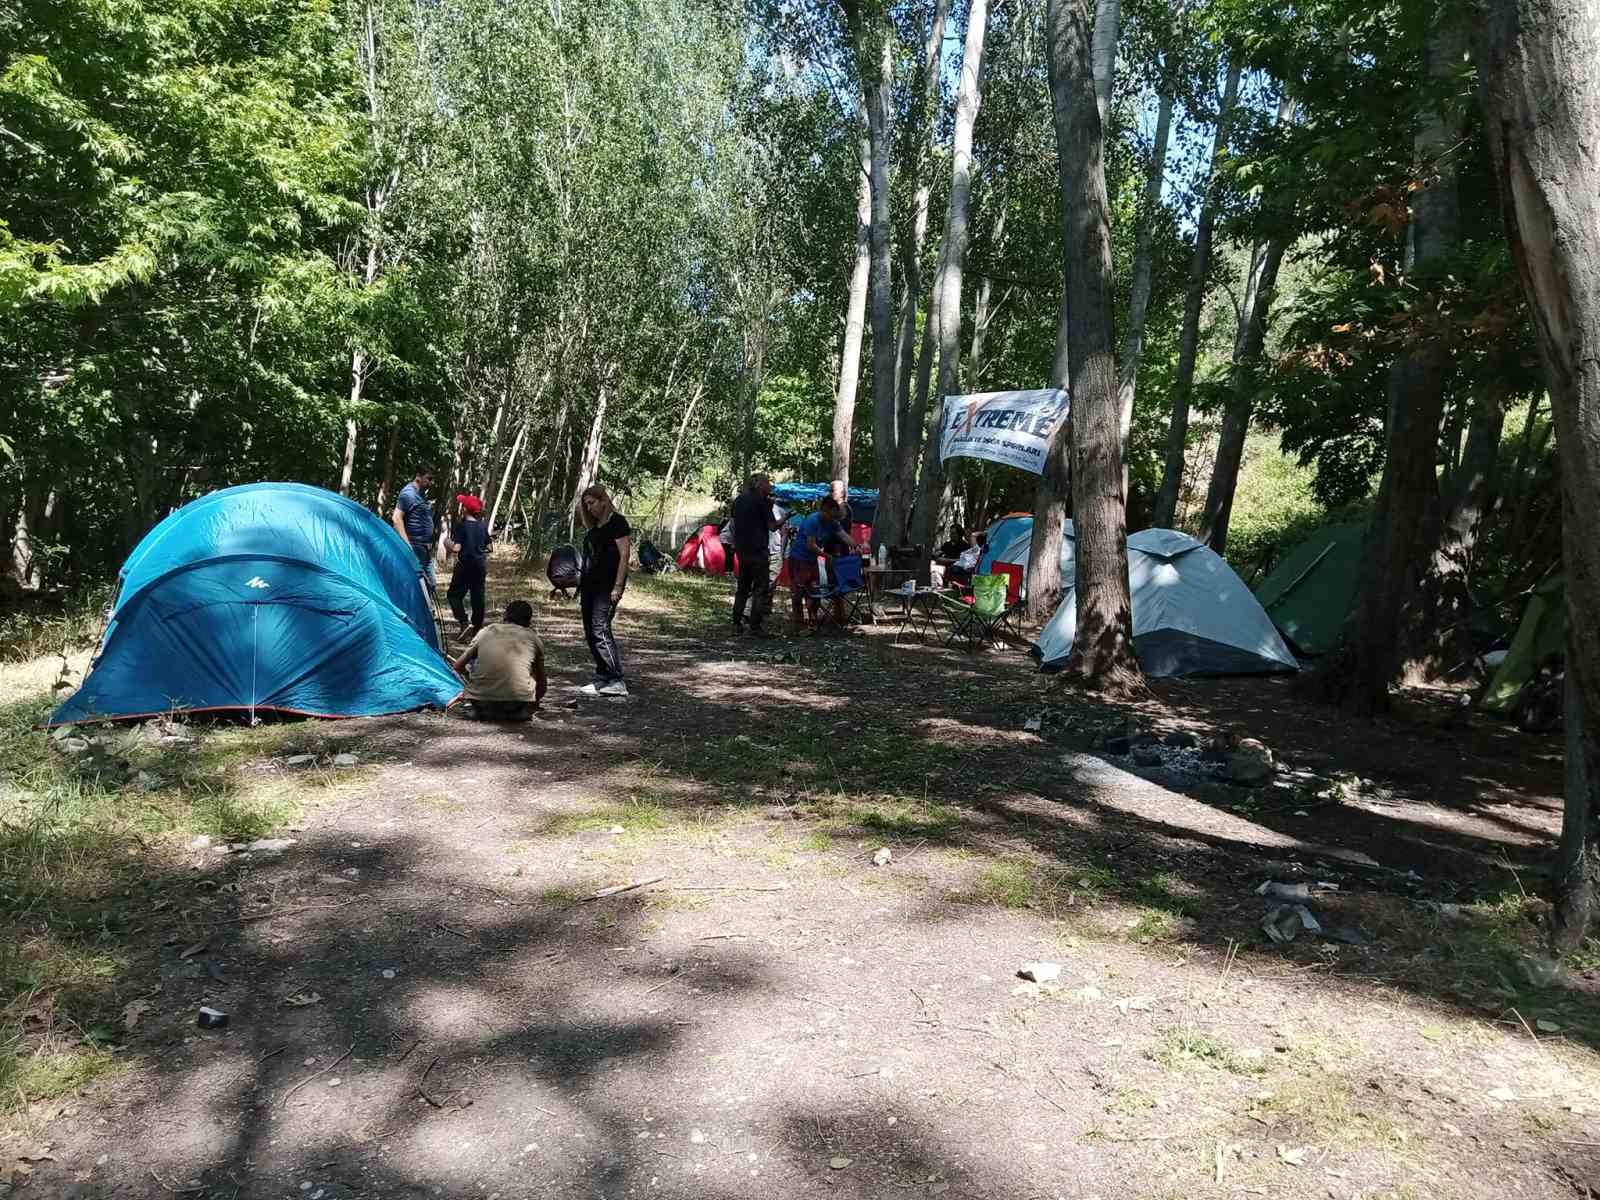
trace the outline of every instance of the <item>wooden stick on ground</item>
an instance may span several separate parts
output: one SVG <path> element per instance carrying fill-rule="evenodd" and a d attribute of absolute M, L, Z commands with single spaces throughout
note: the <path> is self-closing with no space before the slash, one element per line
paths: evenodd
<path fill-rule="evenodd" d="M 282 1102 L 282 1107 L 286 1108 L 289 1100 L 298 1090 L 318 1078 L 329 1073 L 352 1055 L 354 1047 L 353 1042 L 348 1049 L 327 1067 L 315 1073 L 296 1084 L 286 1093 Z"/>
<path fill-rule="evenodd" d="M 588 902 L 645 887 L 663 880 L 664 876 L 656 876 L 602 889 L 591 895 L 583 898 L 582 902 Z"/>

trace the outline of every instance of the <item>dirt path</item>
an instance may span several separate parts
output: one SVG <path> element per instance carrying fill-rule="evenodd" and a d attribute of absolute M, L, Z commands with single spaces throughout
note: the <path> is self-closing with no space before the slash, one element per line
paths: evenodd
<path fill-rule="evenodd" d="M 1584 978 L 1537 991 L 1512 974 L 1527 915 L 1484 904 L 1454 920 L 1415 901 L 1470 899 L 1538 855 L 1552 821 L 1537 762 L 1508 770 L 1497 742 L 1451 728 L 1428 752 L 1452 762 L 1451 803 L 1424 805 L 1415 754 L 1394 760 L 1413 782 L 1373 780 L 1382 747 L 1352 755 L 1365 782 L 1325 797 L 1333 746 L 1251 683 L 1163 689 L 1162 727 L 1201 726 L 1252 703 L 1256 733 L 1317 772 L 1264 795 L 1087 751 L 1094 727 L 1121 717 L 1047 706 L 1026 664 L 868 639 L 799 645 L 734 642 L 720 635 L 721 597 L 709 583 L 637 588 L 621 628 L 634 697 L 564 708 L 562 687 L 586 679 L 572 611 L 540 605 L 558 674 L 551 710 L 524 729 L 491 728 L 438 714 L 318 727 L 319 750 L 355 752 L 371 773 L 306 815 L 285 851 L 226 854 L 195 847 L 127 938 L 127 1001 L 148 1003 L 124 1050 L 133 1067 L 113 1087 L 79 1097 L 37 1134 L 49 1153 L 17 1181 L 17 1195 L 272 1197 L 953 1197 L 1043 1198 L 1583 1196 L 1600 1187 L 1600 1028 Z M 1356 927 L 1371 944 L 1266 944 L 1254 885 L 1269 878 L 1340 883 L 1317 907 L 1326 924 Z M 1041 988 L 1015 976 L 1034 959 L 1060 964 L 1061 979 Z M 202 1002 L 229 1013 L 226 1029 L 195 1028 Z M 1382 732 L 1391 747 L 1417 742 L 1416 723 Z M 656 877 L 651 885 L 591 901 L 599 888 Z M 282 752 L 256 769 L 293 778 Z"/>

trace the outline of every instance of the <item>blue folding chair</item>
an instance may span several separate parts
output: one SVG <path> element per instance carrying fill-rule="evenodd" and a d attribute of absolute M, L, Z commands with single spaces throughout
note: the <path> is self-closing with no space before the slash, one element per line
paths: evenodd
<path fill-rule="evenodd" d="M 818 627 L 819 633 L 826 622 L 842 628 L 833 606 L 838 604 L 846 625 L 859 620 L 860 606 L 870 598 L 862 571 L 862 558 L 858 554 L 830 559 L 828 564 L 829 584 L 810 591 L 810 598 L 819 602 Z"/>

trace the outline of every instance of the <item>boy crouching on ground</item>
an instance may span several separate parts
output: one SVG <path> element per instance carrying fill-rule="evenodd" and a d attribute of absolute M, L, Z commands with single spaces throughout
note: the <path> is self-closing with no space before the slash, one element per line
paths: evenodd
<path fill-rule="evenodd" d="M 542 643 L 531 627 L 533 609 L 527 601 L 519 600 L 507 605 L 503 622 L 484 627 L 452 665 L 466 682 L 464 697 L 469 715 L 476 720 L 503 721 L 529 720 L 548 688 Z M 475 663 L 469 675 L 468 665 Z"/>

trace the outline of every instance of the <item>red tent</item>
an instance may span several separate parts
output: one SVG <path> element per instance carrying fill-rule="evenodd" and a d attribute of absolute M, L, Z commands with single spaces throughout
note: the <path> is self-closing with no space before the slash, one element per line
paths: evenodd
<path fill-rule="evenodd" d="M 721 542 L 719 527 L 714 524 L 707 524 L 687 539 L 678 556 L 677 563 L 680 570 L 700 570 L 713 575 L 724 575 L 729 568 L 728 557 Z"/>

